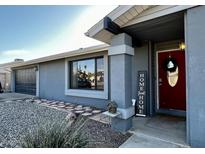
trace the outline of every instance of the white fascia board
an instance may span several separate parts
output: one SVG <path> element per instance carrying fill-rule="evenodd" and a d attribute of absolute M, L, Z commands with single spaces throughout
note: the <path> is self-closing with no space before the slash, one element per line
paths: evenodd
<path fill-rule="evenodd" d="M 66 58 L 71 57 L 82 55 L 84 55 L 94 53 L 101 52 L 107 50 L 108 50 L 109 45 L 105 44 L 101 44 L 103 45 L 100 45 L 84 48 L 72 51 L 62 53 L 54 55 L 44 57 L 36 59 L 23 62 L 17 64 L 11 65 L 11 68 L 20 67 L 29 65 L 38 64 L 44 62 L 46 62 L 54 60 Z"/>
<path fill-rule="evenodd" d="M 96 34 L 102 30 L 103 28 L 103 19 L 101 20 L 88 30 L 85 34 L 87 36 L 93 38 L 95 35 Z"/>
<path fill-rule="evenodd" d="M 154 7 L 150 9 L 146 10 L 140 14 L 134 19 L 129 22 L 122 27 L 125 27 L 130 26 L 134 24 L 140 23 L 146 21 L 156 18 L 170 14 L 178 12 L 184 10 L 197 6 L 195 5 L 161 5 Z"/>
<path fill-rule="evenodd" d="M 24 62 L 25 61 L 14 61 L 12 62 L 0 64 L 0 69 L 3 68 L 4 69 L 12 67 L 12 66 L 20 64 Z"/>
<path fill-rule="evenodd" d="M 119 6 L 107 15 L 111 20 L 115 20 L 116 19 L 123 14 L 133 7 L 135 6 L 133 5 L 123 5 Z M 103 19 L 101 20 L 88 30 L 85 34 L 85 35 L 89 37 L 94 38 L 95 35 L 103 29 Z"/>
<path fill-rule="evenodd" d="M 191 8 L 196 6 L 198 5 L 158 5 L 146 10 L 141 13 L 134 19 L 130 21 L 126 24 L 121 27 L 124 27 L 129 26 L 135 24 L 149 20 L 162 16 L 177 12 Z M 125 6 L 120 6 L 115 9 L 109 14 L 107 16 L 111 18 L 112 20 L 113 21 L 118 18 L 133 7 L 136 5 L 127 5 Z M 87 36 L 93 38 L 95 38 L 95 35 L 101 31 L 102 31 L 103 27 L 103 20 L 101 20 L 88 30 L 85 34 Z"/>
<path fill-rule="evenodd" d="M 118 7 L 111 12 L 107 15 L 111 20 L 114 20 L 118 18 L 118 17 L 122 15 L 136 5 L 122 5 Z"/>

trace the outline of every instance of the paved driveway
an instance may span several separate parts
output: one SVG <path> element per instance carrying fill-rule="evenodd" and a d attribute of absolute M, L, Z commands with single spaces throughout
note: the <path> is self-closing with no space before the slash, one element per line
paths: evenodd
<path fill-rule="evenodd" d="M 8 101 L 20 99 L 29 98 L 35 97 L 31 95 L 30 95 L 15 93 L 0 93 L 0 101 Z"/>

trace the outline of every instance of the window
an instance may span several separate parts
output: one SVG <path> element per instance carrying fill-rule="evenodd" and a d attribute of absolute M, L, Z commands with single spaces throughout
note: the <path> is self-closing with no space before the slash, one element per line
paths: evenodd
<path fill-rule="evenodd" d="M 70 88 L 73 89 L 77 89 L 96 90 L 104 90 L 104 61 L 103 57 L 96 57 L 98 58 L 87 59 L 75 61 L 71 61 L 70 64 L 71 71 L 70 74 Z"/>

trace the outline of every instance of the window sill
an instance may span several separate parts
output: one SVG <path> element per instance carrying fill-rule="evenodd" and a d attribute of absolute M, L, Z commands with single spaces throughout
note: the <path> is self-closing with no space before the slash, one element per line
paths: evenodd
<path fill-rule="evenodd" d="M 89 90 L 74 89 L 68 89 L 65 91 L 65 95 L 71 96 L 84 97 L 93 98 L 104 99 L 108 99 L 108 93 L 107 95 L 106 91 Z"/>

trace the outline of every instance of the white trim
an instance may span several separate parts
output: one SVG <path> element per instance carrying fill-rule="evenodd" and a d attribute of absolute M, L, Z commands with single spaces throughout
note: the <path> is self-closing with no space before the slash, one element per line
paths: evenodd
<path fill-rule="evenodd" d="M 71 96 L 84 97 L 94 98 L 103 99 L 108 99 L 108 98 L 104 91 L 91 90 L 87 90 L 73 89 L 67 89 L 65 93 L 65 95 Z"/>
<path fill-rule="evenodd" d="M 157 96 L 157 110 L 159 110 L 159 78 L 158 80 L 159 76 L 159 72 L 158 68 L 159 70 L 158 65 L 158 57 L 159 51 L 156 51 L 156 82 L 157 94 L 156 92 Z"/>
<path fill-rule="evenodd" d="M 126 19 L 128 20 L 127 23 L 124 23 L 122 27 L 124 27 L 139 23 L 159 17 L 166 15 L 184 10 L 197 6 L 198 5 L 161 5 L 156 6 L 150 5 L 150 8 L 148 8 L 138 14 L 130 20 Z M 101 20 L 97 23 L 86 32 L 85 35 L 87 36 L 104 42 L 104 41 L 103 37 L 105 33 L 103 30 L 103 20 Z M 138 5 L 130 5 L 132 6 L 123 7 L 125 6 L 120 6 L 112 11 L 111 13 L 107 15 L 107 16 L 111 18 L 112 20 L 113 21 L 118 19 L 124 15 L 134 7 Z M 110 34 L 110 39 L 113 34 L 109 33 L 108 33 L 109 36 Z M 142 7 L 147 5 L 141 5 Z M 106 43 L 111 43 L 107 41 Z"/>
<path fill-rule="evenodd" d="M 165 52 L 169 52 L 176 51 L 177 49 L 177 51 L 182 49 L 178 48 L 175 48 L 173 49 L 161 50 L 155 51 L 159 53 Z"/>
<path fill-rule="evenodd" d="M 12 69 L 10 78 L 11 80 L 11 92 L 15 92 L 15 87 L 16 83 L 15 78 L 15 71 L 13 70 Z"/>
<path fill-rule="evenodd" d="M 146 117 L 146 115 L 140 114 L 136 114 L 136 116 L 142 117 Z"/>
<path fill-rule="evenodd" d="M 157 104 L 156 102 L 157 106 L 157 110 L 161 109 L 159 107 L 159 75 L 158 60 L 158 55 L 159 53 L 168 52 L 172 52 L 182 50 L 179 48 L 174 49 L 162 50 L 156 51 L 156 81 L 157 95 Z"/>
<path fill-rule="evenodd" d="M 37 67 L 36 76 L 36 96 L 38 96 L 39 98 L 40 94 L 40 72 L 39 68 L 40 70 L 39 64 L 35 67 Z"/>
<path fill-rule="evenodd" d="M 66 94 L 69 86 L 68 85 L 69 81 L 68 83 L 68 72 L 69 74 L 68 68 L 68 64 L 69 62 L 66 58 L 65 61 L 65 95 L 68 95 Z"/>
<path fill-rule="evenodd" d="M 116 19 L 120 16 L 122 15 L 135 6 L 136 5 L 122 5 L 118 7 L 108 14 L 108 16 L 112 19 L 110 20 L 115 20 Z"/>
<path fill-rule="evenodd" d="M 191 127 L 190 121 L 190 117 L 189 102 L 189 80 L 188 82 L 189 74 L 188 70 L 189 66 L 188 56 L 189 48 L 189 44 L 187 38 L 188 38 L 187 25 L 187 12 L 185 12 L 184 17 L 184 35 L 186 48 L 184 49 L 186 50 L 185 55 L 185 69 L 186 85 L 186 141 L 189 145 L 190 143 L 190 125 Z"/>
<path fill-rule="evenodd" d="M 133 5 L 122 5 L 120 6 L 119 6 L 116 8 L 111 12 L 107 15 L 110 19 L 111 17 L 111 21 L 112 20 L 118 19 L 117 18 L 125 13 L 133 7 L 135 6 Z M 101 20 L 90 28 L 85 34 L 86 36 L 91 37 L 92 37 L 98 33 L 103 29 L 103 19 Z"/>
<path fill-rule="evenodd" d="M 85 48 L 81 48 L 77 50 L 69 51 L 58 54 L 48 56 L 40 58 L 27 61 L 24 62 L 11 64 L 10 67 L 13 68 L 25 66 L 29 65 L 38 64 L 44 62 L 46 62 L 54 60 L 67 58 L 76 56 L 89 54 L 94 53 L 98 53 L 103 51 L 108 50 L 109 45 L 105 44 L 100 44 L 102 45 L 93 46 Z"/>
<path fill-rule="evenodd" d="M 108 55 L 114 55 L 123 54 L 134 55 L 134 48 L 128 45 L 125 44 L 121 45 L 113 46 L 109 47 L 108 51 Z"/>
<path fill-rule="evenodd" d="M 68 65 L 69 61 L 68 59 L 65 59 L 65 95 L 71 96 L 84 97 L 94 98 L 103 99 L 108 99 L 108 55 L 103 55 L 104 59 L 104 90 L 102 91 L 94 90 L 90 90 L 74 89 L 69 89 L 69 81 L 68 83 L 69 76 L 69 72 L 68 68 L 69 69 Z"/>
<path fill-rule="evenodd" d="M 145 21 L 149 20 L 163 16 L 177 12 L 187 9 L 191 8 L 197 5 L 173 5 L 175 6 L 171 5 L 160 5 L 155 7 L 154 7 L 150 9 L 146 10 L 140 14 L 138 15 L 140 16 L 136 16 L 136 18 L 129 22 L 124 25 L 123 27 L 130 26 L 134 24 L 140 23 Z"/>

